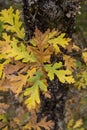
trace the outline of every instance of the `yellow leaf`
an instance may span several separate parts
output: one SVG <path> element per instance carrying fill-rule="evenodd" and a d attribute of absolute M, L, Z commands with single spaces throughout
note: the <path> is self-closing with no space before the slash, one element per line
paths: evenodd
<path fill-rule="evenodd" d="M 9 9 L 5 9 L 0 12 L 1 16 L 0 17 L 0 22 L 1 20 L 4 24 L 3 27 L 6 31 L 10 31 L 14 33 L 15 33 L 16 37 L 19 37 L 20 39 L 24 39 L 25 35 L 24 29 L 22 25 L 22 22 L 20 20 L 20 14 L 19 10 L 15 10 L 17 11 L 15 13 L 14 10 L 11 6 Z"/>
<path fill-rule="evenodd" d="M 32 83 L 33 85 L 25 90 L 24 94 L 25 96 L 29 96 L 25 101 L 25 103 L 27 107 L 29 110 L 34 109 L 35 109 L 37 104 L 39 105 L 40 103 L 40 90 L 46 92 L 47 91 L 47 87 L 44 81 L 45 80 L 41 78 L 43 78 L 43 74 L 40 72 L 36 72 L 33 77 L 29 78 L 28 82 L 29 80 L 29 83 Z"/>
<path fill-rule="evenodd" d="M 21 43 L 19 44 L 18 38 L 17 40 L 14 36 L 12 40 L 10 36 L 10 41 L 9 39 L 8 41 L 9 37 L 7 34 L 6 37 L 5 36 L 5 34 L 3 34 L 3 38 L 4 36 L 5 38 L 5 42 L 4 40 L 2 45 L 1 43 L 1 53 L 5 55 L 5 59 L 9 59 L 14 58 L 16 60 L 21 60 L 22 58 L 22 62 L 26 62 L 30 61 L 31 62 L 35 62 L 36 60 L 35 55 L 34 57 L 33 53 L 27 51 L 27 49 L 25 45 L 23 44 L 25 43 Z"/>
<path fill-rule="evenodd" d="M 32 69 L 28 71 L 30 79 L 35 73 L 36 71 L 36 68 L 32 68 Z"/>
<path fill-rule="evenodd" d="M 36 104 L 40 104 L 40 101 L 39 90 L 37 86 L 34 86 L 32 87 L 28 89 L 27 88 L 28 94 L 28 95 L 32 95 L 27 99 L 26 99 L 25 103 L 27 106 L 28 110 L 35 109 L 36 108 Z M 26 95 L 26 93 L 23 94 Z"/>
<path fill-rule="evenodd" d="M 48 73 L 48 78 L 49 76 L 50 80 L 53 80 L 54 79 L 54 75 L 56 75 L 58 78 L 60 82 L 65 83 L 66 82 L 70 84 L 70 83 L 74 83 L 74 79 L 72 75 L 72 72 L 69 70 L 63 70 L 59 69 L 62 67 L 62 62 L 58 62 L 60 63 L 55 63 L 54 65 L 50 64 L 45 65 L 45 68 Z"/>
<path fill-rule="evenodd" d="M 6 126 L 6 127 L 1 130 L 8 130 L 8 126 Z"/>
<path fill-rule="evenodd" d="M 51 44 L 53 44 L 54 50 L 55 48 L 56 53 L 59 53 L 60 51 L 60 47 L 59 49 L 60 46 L 64 48 L 66 48 L 66 47 L 69 43 L 71 39 L 67 38 L 63 38 L 65 37 L 65 33 L 63 33 L 58 36 L 51 39 L 49 39 L 48 43 Z"/>
<path fill-rule="evenodd" d="M 3 16 L 0 16 L 0 20 L 4 22 L 5 24 L 7 22 L 8 23 L 12 25 L 13 25 L 13 11 L 14 11 L 12 7 L 11 6 L 8 10 L 6 9 L 2 10 L 0 14 Z"/>
<path fill-rule="evenodd" d="M 49 33 L 49 39 L 50 39 L 58 35 L 58 31 L 54 29 Z M 49 29 L 49 31 L 50 31 L 50 30 Z"/>
<path fill-rule="evenodd" d="M 82 57 L 85 63 L 87 63 L 87 52 L 83 52 L 82 55 Z"/>
<path fill-rule="evenodd" d="M 80 119 L 76 121 L 74 126 L 72 127 L 75 129 L 80 127 L 84 124 L 83 123 L 82 119 Z"/>
<path fill-rule="evenodd" d="M 0 65 L 0 78 L 5 78 L 3 76 L 5 75 L 2 75 L 3 73 L 4 66 L 10 62 L 10 60 L 7 60 L 1 64 Z"/>
<path fill-rule="evenodd" d="M 79 90 L 81 90 L 82 87 L 83 89 L 87 87 L 87 70 L 82 70 L 84 71 L 80 70 L 82 71 L 76 74 L 76 76 L 75 81 L 76 79 L 74 86 Z"/>
<path fill-rule="evenodd" d="M 5 123 L 6 122 L 7 122 L 6 116 L 4 114 L 0 114 L 0 120 Z"/>
<path fill-rule="evenodd" d="M 7 33 L 3 33 L 2 36 L 3 40 L 4 38 L 6 42 L 9 43 L 11 42 L 10 34 L 9 36 Z"/>
<path fill-rule="evenodd" d="M 74 121 L 72 118 L 68 123 L 67 126 L 68 129 L 72 128 Z"/>
<path fill-rule="evenodd" d="M 60 81 L 60 82 L 65 83 L 66 82 L 70 84 L 75 82 L 75 81 L 72 75 L 71 71 L 67 70 L 59 70 L 56 74 Z"/>

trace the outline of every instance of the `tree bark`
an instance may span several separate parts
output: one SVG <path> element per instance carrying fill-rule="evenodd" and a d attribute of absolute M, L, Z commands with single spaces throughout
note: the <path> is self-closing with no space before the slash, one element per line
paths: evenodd
<path fill-rule="evenodd" d="M 23 13 L 25 26 L 26 34 L 26 40 L 30 39 L 33 35 L 35 28 L 36 27 L 37 27 L 43 32 L 44 32 L 49 28 L 52 30 L 54 28 L 66 33 L 69 37 L 72 37 L 72 35 L 75 30 L 75 26 L 76 14 L 78 13 L 79 9 L 80 0 L 22 0 L 23 4 Z M 48 116 L 47 117 L 55 122 L 55 126 L 54 126 L 53 130 L 65 130 L 64 117 L 64 110 L 67 94 L 69 89 L 68 88 L 68 87 L 63 84 L 59 83 L 59 82 L 55 77 L 55 80 L 51 82 L 50 80 L 49 83 L 48 89 L 51 93 L 52 98 L 50 99 L 45 98 L 42 94 L 41 97 L 41 101 L 42 99 L 40 111 L 38 114 L 38 118 L 40 118 L 44 116 Z M 60 59 L 56 59 L 56 60 L 61 61 L 62 61 L 62 59 L 60 55 Z M 53 55 L 52 60 L 55 60 L 55 58 Z"/>
<path fill-rule="evenodd" d="M 55 28 L 67 33 L 71 38 L 73 32 L 74 32 L 75 27 L 75 23 L 76 15 L 79 10 L 79 6 L 80 0 L 22 0 L 23 2 L 23 11 L 24 19 L 26 27 L 26 33 L 29 39 L 30 37 L 31 39 L 31 35 L 32 36 L 36 26 L 43 32 L 47 30 L 48 28 L 52 29 Z"/>

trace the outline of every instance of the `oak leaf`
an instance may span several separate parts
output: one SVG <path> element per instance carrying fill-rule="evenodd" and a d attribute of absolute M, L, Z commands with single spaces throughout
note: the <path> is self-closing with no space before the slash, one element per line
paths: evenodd
<path fill-rule="evenodd" d="M 47 122 L 47 117 L 46 116 L 42 118 L 38 123 L 37 120 L 37 116 L 35 110 L 34 110 L 32 111 L 31 112 L 31 116 L 29 121 L 23 128 L 23 130 L 28 130 L 26 129 L 31 130 L 33 128 L 35 130 L 41 130 L 41 127 L 45 129 L 46 130 L 50 130 L 52 127 L 53 129 L 54 123 L 52 120 L 48 120 Z"/>
<path fill-rule="evenodd" d="M 17 39 L 13 37 L 13 38 L 12 40 L 10 36 L 10 41 L 8 42 L 9 35 L 8 35 L 4 33 L 3 35 L 3 39 L 5 34 L 6 35 L 5 40 L 3 44 L 2 46 L 1 44 L 1 50 L 0 50 L 2 54 L 5 54 L 6 59 L 9 59 L 14 58 L 16 60 L 22 60 L 22 62 L 26 62 L 30 61 L 31 62 L 35 62 L 36 60 L 35 56 L 30 52 L 28 52 L 26 46 L 25 47 L 24 43 L 21 42 L 20 45 L 18 40 L 19 39 Z"/>
<path fill-rule="evenodd" d="M 16 95 L 14 96 L 18 96 L 22 91 L 23 87 L 25 87 L 26 84 L 29 77 L 31 77 L 34 72 L 35 74 L 36 68 L 32 68 L 31 70 L 27 70 L 30 68 L 26 65 L 28 64 L 24 64 L 18 61 L 14 63 L 16 64 L 15 65 L 13 64 L 14 65 L 10 64 L 6 65 L 4 69 L 4 72 L 6 76 L 6 80 L 7 79 L 9 84 L 7 84 L 7 88 L 8 88 Z"/>
<path fill-rule="evenodd" d="M 15 96 L 17 96 L 22 92 L 23 86 L 24 88 L 27 82 L 28 76 L 29 78 L 29 73 L 25 75 L 19 74 L 18 76 L 12 75 L 10 78 L 10 84 L 11 84 L 10 88 L 15 94 Z M 9 78 L 9 77 L 8 76 L 8 78 Z"/>
<path fill-rule="evenodd" d="M 54 124 L 52 120 L 46 121 L 47 117 L 43 117 L 45 118 L 42 118 L 40 122 L 38 123 L 36 128 L 37 130 L 41 130 L 41 128 L 40 127 L 46 128 L 44 129 L 46 130 L 51 130 L 49 129 L 53 128 Z"/>
<path fill-rule="evenodd" d="M 45 68 L 48 73 L 48 78 L 49 76 L 50 80 L 53 80 L 54 79 L 54 75 L 56 75 L 58 78 L 60 82 L 65 83 L 66 82 L 70 84 L 70 83 L 74 83 L 74 79 L 72 75 L 71 71 L 67 70 L 60 70 L 60 69 L 62 66 L 62 62 L 58 62 L 60 63 L 56 63 L 53 65 L 51 64 L 45 65 Z"/>
<path fill-rule="evenodd" d="M 27 88 L 24 93 L 24 96 L 29 96 L 25 101 L 25 105 L 26 103 L 27 107 L 29 110 L 33 108 L 35 109 L 36 108 L 36 104 L 40 104 L 40 90 L 43 91 L 47 92 L 45 91 L 47 91 L 47 86 L 46 82 L 43 78 L 43 74 L 40 72 L 36 72 L 32 78 L 28 78 L 30 79 L 28 81 L 32 83 L 33 83 L 32 87 Z"/>
<path fill-rule="evenodd" d="M 28 65 L 23 63 L 19 61 L 13 61 L 13 63 L 6 64 L 4 67 L 4 70 L 3 70 L 6 75 L 6 76 L 11 75 L 16 72 L 16 73 L 19 72 L 21 73 L 26 72 L 28 71 L 29 67 Z"/>
<path fill-rule="evenodd" d="M 22 22 L 20 20 L 20 14 L 19 10 L 15 10 L 17 11 L 15 13 L 14 10 L 11 6 L 9 9 L 5 9 L 0 12 L 1 16 L 0 17 L 0 22 L 1 20 L 4 24 L 3 27 L 6 31 L 10 31 L 14 33 L 15 33 L 16 37 L 23 39 L 24 39 L 25 35 L 24 29 L 22 25 Z"/>
<path fill-rule="evenodd" d="M 60 50 L 60 46 L 64 48 L 66 48 L 66 47 L 69 43 L 71 40 L 70 38 L 65 38 L 65 33 L 63 33 L 58 36 L 56 37 L 51 38 L 53 39 L 49 39 L 48 43 L 51 44 L 53 44 L 53 46 L 55 50 L 56 53 L 62 52 Z"/>
<path fill-rule="evenodd" d="M 30 50 L 31 49 L 34 54 L 39 62 L 42 63 L 48 62 L 49 64 L 51 55 L 53 52 L 53 46 L 48 44 L 49 36 L 49 30 L 47 30 L 44 34 L 37 29 L 35 31 L 35 35 L 30 41 L 30 43 L 34 46 L 32 47 L 33 46 L 30 47 L 29 45 L 28 50 Z"/>
<path fill-rule="evenodd" d="M 17 96 L 21 93 L 24 86 L 25 84 L 26 86 L 28 75 L 24 75 L 20 74 L 18 76 L 14 75 L 8 76 L 9 81 L 10 79 L 10 84 L 9 88 L 15 95 L 16 96 Z"/>

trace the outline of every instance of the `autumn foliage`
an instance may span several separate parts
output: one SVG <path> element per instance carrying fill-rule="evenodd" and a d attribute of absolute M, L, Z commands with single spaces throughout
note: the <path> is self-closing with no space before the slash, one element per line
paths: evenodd
<path fill-rule="evenodd" d="M 5 9 L 0 12 L 0 20 L 3 24 L 3 30 L 0 42 L 0 92 L 4 93 L 5 92 L 12 92 L 14 96 L 17 101 L 23 105 L 19 109 L 19 110 L 22 115 L 23 116 L 15 115 L 12 120 L 10 118 L 10 124 L 6 113 L 8 110 L 10 106 L 10 104 L 3 102 L 0 103 L 0 128 L 3 130 L 9 130 L 9 128 L 15 129 L 16 130 L 16 128 L 21 128 L 21 130 L 27 130 L 33 128 L 36 130 L 41 130 L 41 126 L 48 130 L 54 126 L 54 123 L 50 120 L 47 121 L 47 117 L 42 118 L 37 124 L 37 117 L 36 112 L 39 111 L 40 104 L 41 100 L 40 97 L 40 93 L 42 93 L 50 98 L 50 93 L 47 88 L 48 86 L 48 78 L 51 82 L 56 76 L 60 82 L 64 84 L 72 84 L 77 88 L 79 89 L 84 88 L 87 86 L 87 66 L 86 68 L 87 62 L 87 49 L 81 50 L 80 47 L 76 46 L 77 45 L 71 43 L 71 39 L 70 38 L 66 38 L 66 34 L 65 33 L 61 33 L 54 29 L 53 30 L 49 30 L 49 28 L 46 32 L 42 33 L 37 27 L 34 33 L 34 36 L 28 41 L 25 40 L 25 33 L 23 25 L 20 19 L 20 13 L 18 10 L 14 11 L 14 10 L 11 6 L 9 9 Z M 70 54 L 73 52 L 81 52 L 82 59 L 83 61 L 83 65 L 81 64 L 81 60 L 77 58 L 77 59 L 72 55 Z M 63 59 L 63 63 L 62 61 L 57 61 L 51 62 L 51 58 L 53 54 L 56 57 L 60 57 L 60 54 L 61 55 Z M 74 72 L 77 70 L 78 74 Z M 1 101 L 3 97 L 3 95 L 0 99 Z M 25 119 L 22 117 L 26 116 Z M 31 113 L 31 115 L 28 114 Z M 25 112 L 24 110 L 25 107 Z"/>

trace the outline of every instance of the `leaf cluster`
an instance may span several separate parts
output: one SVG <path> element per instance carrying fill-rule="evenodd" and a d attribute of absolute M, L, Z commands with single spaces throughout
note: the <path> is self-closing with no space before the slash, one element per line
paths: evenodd
<path fill-rule="evenodd" d="M 47 90 L 48 84 L 48 78 L 51 82 L 56 77 L 59 81 L 60 82 L 64 84 L 71 84 L 75 82 L 75 80 L 73 76 L 74 71 L 76 68 L 76 59 L 75 59 L 67 54 L 65 54 L 63 50 L 68 50 L 66 51 L 73 50 L 69 47 L 71 40 L 72 39 L 66 37 L 65 33 L 60 33 L 56 30 L 54 28 L 51 32 L 49 29 L 45 32 L 43 33 L 38 29 L 35 30 L 34 35 L 30 40 L 26 42 L 25 39 L 25 34 L 24 29 L 22 23 L 20 19 L 20 13 L 18 10 L 14 11 L 15 10 L 11 7 L 8 9 L 2 10 L 0 13 L 0 20 L 3 24 L 3 29 L 2 36 L 0 42 L 0 91 L 5 92 L 10 90 L 14 95 L 18 102 L 22 103 L 23 107 L 27 107 L 26 108 L 27 111 L 32 113 L 33 108 L 36 112 L 40 105 L 40 92 L 41 92 L 46 95 L 49 95 L 48 88 Z M 37 118 L 34 112 L 34 118 L 32 118 L 28 122 L 23 124 L 22 129 L 27 130 L 27 129 L 31 130 L 31 127 L 35 129 L 41 130 L 40 129 L 40 127 L 44 127 L 48 130 L 53 127 L 54 122 L 50 121 L 46 121 L 47 117 L 44 117 L 40 122 L 36 123 L 37 122 Z M 8 128 L 8 121 L 3 112 L 4 108 L 8 109 L 7 105 L 2 103 L 0 109 L 0 113 L 1 111 L 0 117 L 2 120 L 2 125 L 5 120 L 7 122 L 6 127 L 7 130 Z M 15 128 L 14 126 L 21 126 L 20 120 L 20 116 L 14 118 L 12 123 L 12 127 Z M 51 62 L 52 54 L 56 57 L 60 56 L 60 54 L 62 55 L 63 59 L 64 62 L 60 61 L 57 61 Z M 87 54 L 86 55 L 84 51 L 82 54 L 84 62 L 87 62 L 86 58 L 85 58 Z M 86 78 L 86 74 L 83 74 L 82 81 L 82 83 L 84 79 L 87 83 Z M 79 47 L 74 46 L 71 48 L 76 49 Z M 83 87 L 82 84 L 78 87 Z M 19 110 L 22 112 L 21 108 Z M 75 85 L 78 86 L 78 83 Z M 79 78 L 79 74 L 77 77 Z M 35 120 L 34 122 L 32 121 Z"/>
<path fill-rule="evenodd" d="M 0 58 L 1 62 L 0 67 L 0 75 L 1 81 L 3 78 L 3 82 L 7 81 L 9 83 L 5 85 L 14 93 L 16 97 L 21 95 L 19 94 L 24 93 L 24 97 L 29 97 L 25 100 L 25 104 L 26 104 L 28 109 L 36 108 L 36 104 L 40 104 L 40 91 L 45 92 L 47 92 L 47 77 L 51 80 L 53 80 L 55 76 L 56 75 L 60 82 L 64 83 L 66 82 L 70 84 L 70 83 L 74 83 L 74 79 L 73 78 L 72 73 L 68 68 L 64 70 L 63 67 L 63 63 L 61 62 L 56 62 L 52 64 L 51 63 L 50 59 L 52 54 L 58 55 L 60 52 L 62 55 L 61 47 L 65 49 L 67 45 L 68 45 L 70 40 L 69 38 L 65 38 L 65 34 L 59 34 L 58 31 L 54 30 L 50 31 L 49 29 L 44 33 L 41 32 L 36 28 L 34 37 L 27 42 L 30 43 L 26 45 L 26 41 L 24 41 L 25 33 L 24 34 L 24 29 L 20 20 L 19 12 L 18 10 L 14 11 L 15 10 L 11 7 L 7 10 L 2 10 L 0 14 L 1 14 L 0 19 L 2 23 L 3 21 L 3 26 L 4 30 L 2 34 L 2 39 L 0 42 Z"/>

